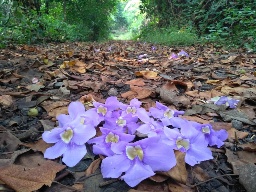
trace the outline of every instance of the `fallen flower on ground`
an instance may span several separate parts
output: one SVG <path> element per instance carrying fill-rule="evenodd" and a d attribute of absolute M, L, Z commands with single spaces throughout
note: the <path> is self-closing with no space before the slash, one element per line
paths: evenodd
<path fill-rule="evenodd" d="M 126 134 L 117 130 L 108 129 L 104 128 L 99 129 L 101 130 L 102 135 L 98 137 L 96 137 L 92 139 L 87 142 L 89 144 L 94 144 L 93 147 L 93 153 L 97 155 L 101 154 L 102 155 L 109 156 L 114 155 L 114 152 L 112 150 L 113 147 L 115 147 L 115 145 L 120 145 L 123 143 L 127 143 L 133 141 L 135 137 L 135 135 Z"/>
<path fill-rule="evenodd" d="M 57 118 L 59 122 L 59 126 L 55 128 L 50 131 L 45 131 L 42 136 L 43 140 L 47 143 L 54 143 L 56 144 L 47 149 L 44 154 L 44 157 L 50 159 L 54 159 L 63 155 L 62 161 L 68 166 L 72 167 L 76 165 L 85 155 L 87 151 L 85 144 L 88 140 L 95 136 L 96 132 L 95 127 L 91 124 L 84 124 L 84 122 L 81 122 L 81 115 L 85 113 L 85 109 L 82 103 L 78 102 L 72 102 L 68 108 L 69 115 L 60 114 Z"/>
<path fill-rule="evenodd" d="M 193 166 L 196 164 L 198 164 L 202 161 L 208 160 L 213 158 L 210 150 L 207 146 L 208 144 L 204 137 L 204 135 L 200 132 L 195 129 L 189 122 L 185 120 L 181 120 L 180 123 L 179 129 L 175 128 L 173 129 L 167 128 L 169 127 L 164 127 L 164 132 L 166 136 L 169 139 L 162 141 L 164 142 L 174 149 L 186 153 L 185 156 L 185 162 L 190 165 Z"/>
<path fill-rule="evenodd" d="M 207 103 L 213 103 L 217 105 L 225 105 L 229 107 L 230 108 L 236 108 L 236 107 L 240 100 L 234 99 L 230 97 L 224 96 L 216 96 L 218 97 L 214 97 L 207 101 Z"/>
<path fill-rule="evenodd" d="M 170 108 L 158 102 L 156 102 L 156 107 L 151 107 L 149 110 L 150 115 L 157 119 L 159 119 L 165 126 L 170 125 L 170 119 L 174 117 L 178 117 L 179 115 L 183 115 L 184 113 L 184 111 L 171 110 Z"/>
<path fill-rule="evenodd" d="M 142 181 L 151 176 L 155 175 L 154 171 L 167 171 L 176 165 L 176 161 L 174 153 L 169 146 L 161 142 L 160 137 L 153 137 L 149 138 L 143 139 L 133 143 L 128 143 L 124 145 L 116 145 L 113 149 L 115 155 L 107 157 L 103 159 L 101 167 L 103 178 L 116 178 L 121 177 L 129 186 L 134 187 Z M 126 173 L 123 176 L 122 173 Z"/>
<path fill-rule="evenodd" d="M 181 50 L 178 54 L 178 56 L 183 57 L 189 57 L 188 53 L 183 50 Z"/>
<path fill-rule="evenodd" d="M 206 140 L 210 146 L 214 146 L 215 145 L 219 148 L 223 145 L 225 140 L 228 138 L 228 134 L 226 130 L 222 129 L 218 131 L 215 131 L 210 124 L 202 124 L 195 122 L 190 122 L 196 129 L 204 134 Z"/>

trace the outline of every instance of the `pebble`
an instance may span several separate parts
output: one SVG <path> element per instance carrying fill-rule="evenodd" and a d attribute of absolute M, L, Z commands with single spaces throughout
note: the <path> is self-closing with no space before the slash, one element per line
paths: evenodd
<path fill-rule="evenodd" d="M 113 88 L 110 88 L 108 92 L 108 95 L 111 96 L 117 96 L 118 94 L 118 93 L 117 89 Z"/>

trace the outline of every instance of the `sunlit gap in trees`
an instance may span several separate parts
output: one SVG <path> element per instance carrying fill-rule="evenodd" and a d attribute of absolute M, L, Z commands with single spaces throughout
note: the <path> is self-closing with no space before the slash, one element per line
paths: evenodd
<path fill-rule="evenodd" d="M 140 13 L 140 4 L 141 4 L 140 0 L 127 0 L 125 1 L 121 1 L 118 3 L 116 12 L 112 15 L 112 29 L 111 38 L 115 40 L 129 40 L 136 39 L 138 36 L 140 32 L 142 26 L 145 20 L 145 14 Z"/>

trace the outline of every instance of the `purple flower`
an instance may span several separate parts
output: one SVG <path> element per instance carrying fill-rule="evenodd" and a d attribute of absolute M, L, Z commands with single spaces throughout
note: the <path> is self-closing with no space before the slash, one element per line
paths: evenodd
<path fill-rule="evenodd" d="M 223 105 L 223 104 L 230 107 L 231 108 L 236 108 L 236 107 L 239 102 L 239 100 L 233 99 L 229 97 L 225 96 L 221 96 L 215 103 L 214 101 L 214 104 L 219 105 Z"/>
<path fill-rule="evenodd" d="M 103 178 L 117 178 L 120 176 L 129 186 L 133 187 L 140 183 L 143 180 L 151 176 L 155 175 L 154 171 L 167 171 L 174 167 L 176 163 L 175 156 L 173 150 L 171 150 L 169 146 L 161 142 L 159 137 L 153 137 L 149 138 L 143 139 L 133 143 L 129 143 L 122 145 L 116 145 L 113 149 L 115 155 L 107 157 L 102 161 L 101 169 Z M 125 173 L 122 177 L 122 173 Z"/>
<path fill-rule="evenodd" d="M 188 53 L 183 50 L 181 50 L 178 54 L 178 56 L 183 57 L 189 57 Z"/>
<path fill-rule="evenodd" d="M 95 108 L 93 108 L 87 111 L 95 111 L 98 115 L 98 117 L 93 117 L 95 118 L 99 118 L 99 121 L 103 121 L 105 118 L 106 117 L 111 117 L 113 111 L 118 110 L 123 107 L 124 104 L 118 101 L 116 97 L 109 97 L 108 99 L 107 97 L 105 104 L 104 104 L 97 102 L 93 102 L 93 104 Z"/>
<path fill-rule="evenodd" d="M 156 49 L 155 45 L 154 47 L 153 45 L 151 48 L 152 51 L 155 51 Z"/>
<path fill-rule="evenodd" d="M 171 60 L 173 60 L 178 59 L 178 55 L 174 53 L 173 52 L 169 58 Z"/>
<path fill-rule="evenodd" d="M 146 54 L 142 54 L 138 56 L 138 58 L 139 60 L 145 58 L 147 58 L 148 55 Z"/>
<path fill-rule="evenodd" d="M 169 129 L 171 128 L 164 127 L 164 132 L 168 140 L 165 139 L 162 141 L 171 146 L 172 149 L 178 150 L 184 153 L 186 153 L 185 156 L 185 162 L 192 166 L 201 162 L 202 161 L 208 160 L 213 158 L 211 152 L 207 147 L 208 144 L 203 134 L 195 129 L 188 121 L 184 120 L 180 120 L 180 122 L 179 126 L 180 130 L 176 128 L 174 129 Z"/>
<path fill-rule="evenodd" d="M 137 124 L 138 118 L 139 117 L 128 115 L 123 111 L 120 110 L 118 111 L 113 112 L 111 117 L 109 118 L 105 118 L 105 120 L 104 127 L 113 130 L 121 130 L 126 133 L 133 134 L 134 134 L 139 125 Z"/>
<path fill-rule="evenodd" d="M 162 136 L 164 135 L 163 130 L 163 125 L 159 122 L 155 121 L 153 118 L 148 117 L 148 118 L 143 120 L 144 124 L 143 124 L 137 128 L 137 131 L 142 134 L 147 135 L 149 137 Z"/>
<path fill-rule="evenodd" d="M 179 115 L 183 115 L 184 113 L 184 111 L 176 111 L 172 110 L 166 106 L 158 102 L 156 102 L 156 107 L 151 107 L 149 110 L 150 113 L 153 117 L 158 119 L 166 126 L 170 125 L 171 123 L 170 124 L 170 119 L 174 117 L 178 117 Z"/>
<path fill-rule="evenodd" d="M 130 105 L 126 105 L 123 109 L 127 115 L 131 115 L 133 117 L 138 117 L 139 119 L 143 119 L 148 117 L 148 113 L 147 112 L 144 108 L 140 108 L 141 104 L 141 102 L 137 99 L 135 98 L 130 101 Z"/>
<path fill-rule="evenodd" d="M 108 156 L 114 155 L 114 152 L 112 150 L 113 147 L 115 147 L 115 145 L 122 145 L 122 143 L 127 143 L 132 141 L 135 137 L 135 135 L 131 135 L 120 132 L 120 131 L 103 128 L 101 128 L 102 135 L 98 137 L 92 139 L 87 142 L 87 143 L 92 144 L 92 143 L 96 145 L 93 145 L 93 153 L 97 155 L 99 154 L 103 155 Z"/>
<path fill-rule="evenodd" d="M 69 115 L 60 114 L 57 118 L 59 122 L 59 126 L 50 131 L 45 131 L 42 136 L 43 140 L 48 143 L 55 143 L 55 145 L 47 149 L 44 154 L 44 157 L 50 159 L 54 159 L 62 155 L 64 155 L 62 159 L 65 164 L 71 167 L 76 165 L 84 156 L 87 152 L 86 148 L 85 143 L 97 133 L 93 125 L 94 124 L 84 124 L 84 121 L 81 121 L 81 115 L 86 115 L 85 109 L 82 103 L 78 102 L 71 102 L 68 108 Z"/>
<path fill-rule="evenodd" d="M 195 122 L 190 122 L 196 129 L 204 134 L 206 140 L 210 146 L 218 145 L 216 146 L 219 148 L 224 144 L 223 140 L 224 141 L 228 138 L 228 134 L 226 130 L 223 129 L 218 131 L 215 131 L 210 124 L 202 124 Z"/>

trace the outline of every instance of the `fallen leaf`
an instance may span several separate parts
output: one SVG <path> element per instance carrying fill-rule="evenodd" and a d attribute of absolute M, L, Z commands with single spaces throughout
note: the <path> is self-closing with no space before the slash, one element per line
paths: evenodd
<path fill-rule="evenodd" d="M 137 86 L 142 86 L 140 87 L 145 86 L 145 83 L 143 79 L 141 78 L 136 78 L 138 79 L 134 79 L 126 82 L 124 83 L 127 84 Z"/>
<path fill-rule="evenodd" d="M 94 160 L 86 170 L 85 175 L 87 177 L 95 172 L 99 167 L 102 160 L 99 158 L 95 160 Z"/>
<path fill-rule="evenodd" d="M 22 143 L 21 145 L 28 147 L 34 150 L 35 151 L 39 151 L 43 153 L 44 153 L 46 149 L 52 146 L 53 144 L 46 143 L 44 140 L 41 139 L 36 142 L 32 143 Z"/>
<path fill-rule="evenodd" d="M 137 71 L 139 72 L 135 72 L 135 75 L 139 77 L 141 77 L 141 76 L 147 79 L 156 79 L 158 75 L 158 73 L 154 71 Z"/>
<path fill-rule="evenodd" d="M 142 87 L 134 86 L 130 86 L 131 90 L 132 91 L 137 93 L 137 94 L 136 98 L 139 99 L 143 99 L 149 97 L 152 93 L 152 91 L 150 89 Z"/>
<path fill-rule="evenodd" d="M 252 143 L 247 143 L 239 145 L 239 147 L 240 147 L 245 151 L 256 152 L 256 143 L 254 143 L 250 142 Z"/>
<path fill-rule="evenodd" d="M 169 191 L 174 192 L 192 192 L 195 190 L 193 190 L 187 186 L 186 185 L 170 182 L 168 184 Z"/>
<path fill-rule="evenodd" d="M 235 128 L 232 128 L 228 130 L 228 139 L 231 143 L 232 142 L 237 139 L 235 138 L 237 137 L 239 139 L 243 139 L 247 137 L 249 134 L 248 132 L 244 132 L 236 130 Z"/>
<path fill-rule="evenodd" d="M 10 107 L 13 103 L 13 101 L 12 96 L 8 95 L 0 95 L 0 105 L 2 105 L 4 107 Z"/>
<path fill-rule="evenodd" d="M 188 173 L 186 169 L 186 164 L 184 159 L 186 154 L 179 151 L 175 151 L 175 153 L 177 164 L 171 169 L 167 172 L 165 172 L 167 176 L 169 176 L 173 179 L 180 183 L 186 184 L 187 179 L 188 175 Z"/>
<path fill-rule="evenodd" d="M 33 168 L 29 168 L 24 166 L 18 165 L 11 165 L 4 167 L 0 167 L 0 180 L 2 181 L 13 189 L 18 192 L 29 192 L 34 191 L 39 189 L 44 185 L 50 186 L 52 182 L 53 182 L 57 172 L 58 172 L 65 168 L 65 166 L 59 164 L 52 161 L 46 161 L 46 162 Z"/>

